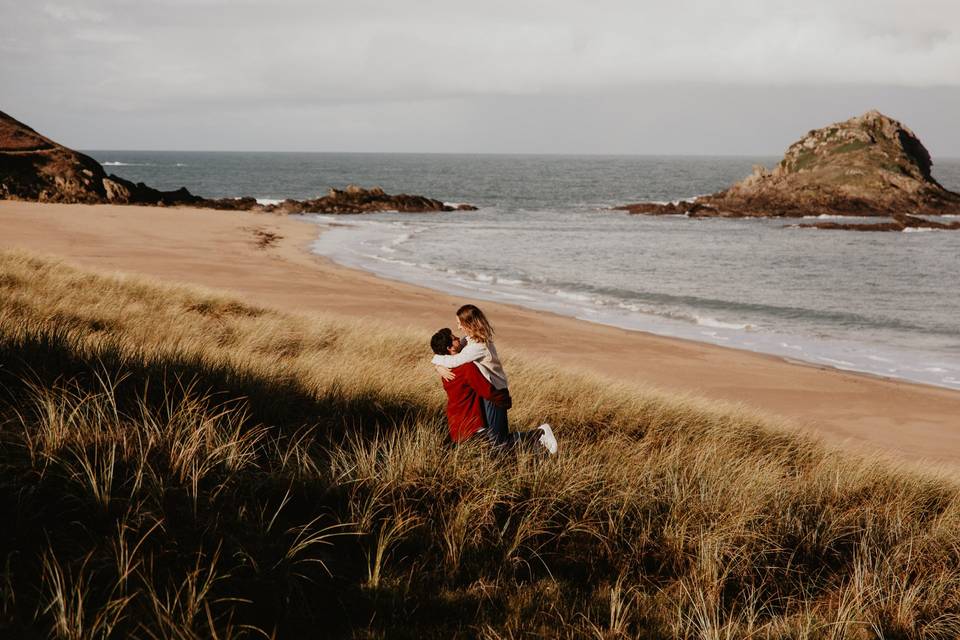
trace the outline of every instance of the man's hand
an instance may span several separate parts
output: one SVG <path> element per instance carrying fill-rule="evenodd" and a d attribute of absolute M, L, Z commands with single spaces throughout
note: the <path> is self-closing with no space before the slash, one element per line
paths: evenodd
<path fill-rule="evenodd" d="M 491 402 L 499 407 L 508 410 L 512 408 L 512 399 L 507 388 L 502 390 L 494 390 L 494 392 L 490 399 Z"/>
<path fill-rule="evenodd" d="M 436 369 L 441 378 L 447 381 L 451 381 L 455 379 L 456 375 L 449 369 L 440 365 L 435 365 L 435 369 Z"/>

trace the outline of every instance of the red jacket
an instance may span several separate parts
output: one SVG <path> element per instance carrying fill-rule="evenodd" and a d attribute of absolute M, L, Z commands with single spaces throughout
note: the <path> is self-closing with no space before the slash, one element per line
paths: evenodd
<path fill-rule="evenodd" d="M 471 362 L 452 369 L 455 377 L 452 381 L 443 380 L 443 385 L 448 397 L 447 414 L 451 439 L 457 443 L 467 439 L 486 426 L 486 421 L 481 399 L 482 398 L 509 409 L 511 405 L 509 393 L 506 389 L 496 390 L 487 379 L 483 377 L 475 363 Z"/>

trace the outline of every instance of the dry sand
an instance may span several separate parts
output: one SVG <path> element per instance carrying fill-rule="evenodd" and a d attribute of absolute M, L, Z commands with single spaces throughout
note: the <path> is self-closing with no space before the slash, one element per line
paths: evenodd
<path fill-rule="evenodd" d="M 63 259 L 69 263 L 99 270 L 131 272 L 234 291 L 249 301 L 300 312 L 320 311 L 347 316 L 367 316 L 429 330 L 454 324 L 453 311 L 465 300 L 426 289 L 387 280 L 339 266 L 306 251 L 321 229 L 299 218 L 239 212 L 100 205 L 63 205 L 0 201 L 0 249 L 18 248 Z M 503 304 L 483 302 L 483 307 L 497 328 L 500 353 L 519 352 L 643 385 L 737 403 L 784 417 L 797 427 L 855 447 L 878 448 L 906 459 L 953 464 L 960 463 L 960 392 L 788 362 L 776 357 L 614 328 Z M 282 236 L 263 247 L 264 232 Z"/>

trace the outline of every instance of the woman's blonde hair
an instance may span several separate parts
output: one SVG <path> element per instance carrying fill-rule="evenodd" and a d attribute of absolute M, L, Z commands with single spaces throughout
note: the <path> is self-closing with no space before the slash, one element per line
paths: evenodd
<path fill-rule="evenodd" d="M 461 325 L 468 335 L 477 342 L 486 343 L 492 339 L 494 335 L 494 329 L 480 309 L 474 305 L 467 304 L 460 307 L 456 313 Z"/>

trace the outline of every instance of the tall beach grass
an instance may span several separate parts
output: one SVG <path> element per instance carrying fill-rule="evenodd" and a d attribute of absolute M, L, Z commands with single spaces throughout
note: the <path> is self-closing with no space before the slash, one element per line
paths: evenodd
<path fill-rule="evenodd" d="M 551 421 L 561 441 L 561 455 L 547 460 L 533 451 L 497 456 L 478 443 L 450 446 L 443 417 L 444 396 L 427 358 L 430 326 L 416 331 L 389 324 L 283 313 L 208 291 L 132 277 L 87 273 L 44 258 L 0 252 L 0 635 L 9 637 L 128 638 L 342 637 L 347 638 L 954 638 L 960 635 L 960 495 L 953 479 L 820 445 L 748 411 L 563 371 L 519 354 L 508 354 L 516 426 Z"/>

